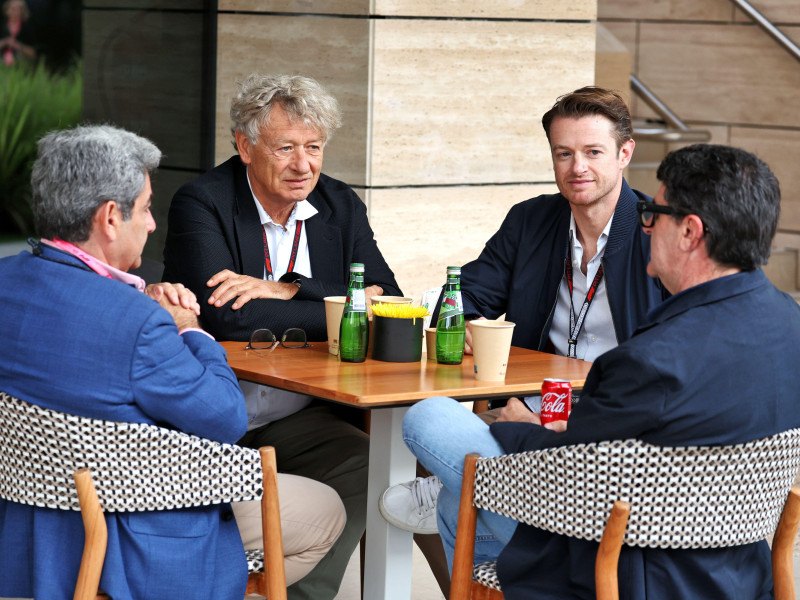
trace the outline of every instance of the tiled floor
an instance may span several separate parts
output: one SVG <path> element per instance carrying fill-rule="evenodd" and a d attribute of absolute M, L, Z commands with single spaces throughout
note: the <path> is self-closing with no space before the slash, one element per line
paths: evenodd
<path fill-rule="evenodd" d="M 415 546 L 413 554 L 412 579 L 412 600 L 445 600 L 423 556 Z M 351 558 L 339 591 L 335 600 L 360 600 L 360 584 L 359 551 L 357 550 Z M 245 600 L 261 600 L 260 596 L 253 595 L 245 597 Z"/>
<path fill-rule="evenodd" d="M 412 600 L 444 600 L 444 597 L 423 555 L 415 546 L 413 554 L 412 581 Z M 359 553 L 357 550 L 351 559 L 341 586 L 335 600 L 360 600 L 360 582 Z"/>

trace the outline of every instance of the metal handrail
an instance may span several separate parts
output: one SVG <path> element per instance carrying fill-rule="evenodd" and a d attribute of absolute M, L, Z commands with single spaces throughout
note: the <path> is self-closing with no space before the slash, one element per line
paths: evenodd
<path fill-rule="evenodd" d="M 689 128 L 675 113 L 635 76 L 631 74 L 630 79 L 632 91 L 639 95 L 665 122 L 668 128 L 648 127 L 636 127 L 635 131 L 637 138 L 668 142 L 704 142 L 709 140 L 711 136 L 710 132 L 706 130 L 698 130 Z M 800 48 L 760 12 L 746 0 L 729 0 L 748 15 L 753 21 L 763 29 L 790 53 L 796 60 L 800 61 Z"/>
<path fill-rule="evenodd" d="M 646 139 L 667 142 L 707 142 L 711 137 L 710 131 L 691 129 L 659 98 L 632 73 L 630 77 L 631 89 L 645 101 L 666 123 L 669 128 L 655 128 L 635 127 L 635 134 L 638 139 Z"/>
<path fill-rule="evenodd" d="M 732 0 L 730 1 L 743 11 L 749 16 L 772 37 L 779 43 L 796 59 L 800 62 L 800 48 L 790 39 L 786 36 L 776 27 L 760 12 L 755 8 L 746 0 Z"/>

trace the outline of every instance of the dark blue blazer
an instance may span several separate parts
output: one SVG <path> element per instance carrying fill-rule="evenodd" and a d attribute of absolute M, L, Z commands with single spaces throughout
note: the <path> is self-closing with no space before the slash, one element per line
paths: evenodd
<path fill-rule="evenodd" d="M 506 313 L 506 319 L 515 323 L 512 345 L 537 350 L 548 350 L 548 337 L 567 254 L 571 210 L 568 201 L 559 193 L 529 199 L 512 207 L 500 228 L 488 241 L 477 259 L 463 266 L 461 283 L 465 314 L 495 319 Z M 668 295 L 659 284 L 645 273 L 650 254 L 650 239 L 641 229 L 636 209 L 637 200 L 650 200 L 647 196 L 631 189 L 624 180 L 602 260 L 609 303 L 618 343 L 627 340 L 644 319 L 648 311 Z"/>
<path fill-rule="evenodd" d="M 800 425 L 800 404 L 795 397 L 800 384 L 800 308 L 792 298 L 776 289 L 759 270 L 720 278 L 674 295 L 650 313 L 648 321 L 631 339 L 597 358 L 589 374 L 579 402 L 573 409 L 567 432 L 558 434 L 538 426 L 519 423 L 495 423 L 490 428 L 507 453 L 580 443 L 632 438 L 662 446 L 727 445 L 756 440 Z M 760 600 L 773 597 L 769 549 L 764 541 L 734 548 L 702 550 L 665 550 L 624 547 L 618 566 L 622 599 L 672 600 L 676 598 Z M 498 573 L 507 599 L 594 598 L 594 559 L 598 544 L 574 539 L 520 525 L 498 560 Z"/>
<path fill-rule="evenodd" d="M 305 223 L 312 274 L 312 278 L 301 277 L 301 290 L 290 300 L 256 299 L 235 311 L 228 305 L 219 308 L 208 305 L 207 300 L 213 290 L 205 285 L 211 276 L 224 269 L 262 279 L 264 272 L 263 230 L 246 177 L 246 168 L 237 155 L 180 188 L 174 197 L 170 207 L 164 257 L 165 267 L 164 280 L 183 283 L 197 295 L 201 306 L 203 326 L 218 339 L 247 340 L 254 329 L 266 327 L 279 336 L 289 327 L 303 328 L 311 340 L 327 340 L 324 296 L 346 295 L 351 262 L 365 263 L 365 286 L 380 285 L 386 295 L 402 295 L 393 274 L 381 254 L 368 221 L 365 205 L 350 187 L 321 173 L 318 183 L 307 199 L 319 212 Z"/>
<path fill-rule="evenodd" d="M 201 332 L 179 333 L 170 315 L 150 298 L 128 285 L 80 268 L 85 265 L 67 253 L 43 246 L 43 258 L 24 252 L 0 261 L 0 389 L 20 399 L 62 412 L 115 421 L 152 423 L 228 443 L 238 440 L 247 428 L 244 399 L 220 345 Z M 141 600 L 145 598 L 242 599 L 247 581 L 247 568 L 241 539 L 228 504 L 181 510 L 138 513 L 114 513 L 106 515 L 109 538 L 100 587 L 116 600 Z M 82 551 L 84 536 L 80 513 L 33 507 L 0 500 L 0 597 L 30 597 L 53 600 L 72 598 Z"/>

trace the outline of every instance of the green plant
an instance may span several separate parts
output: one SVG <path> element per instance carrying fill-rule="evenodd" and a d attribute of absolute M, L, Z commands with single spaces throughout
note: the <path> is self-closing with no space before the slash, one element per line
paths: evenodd
<path fill-rule="evenodd" d="M 22 64 L 0 69 L 0 232 L 28 235 L 33 233 L 33 224 L 30 206 L 30 170 L 36 156 L 38 139 L 48 131 L 71 127 L 79 123 L 82 103 L 82 74 L 81 65 L 77 64 L 65 73 L 51 74 L 42 63 L 33 66 Z"/>

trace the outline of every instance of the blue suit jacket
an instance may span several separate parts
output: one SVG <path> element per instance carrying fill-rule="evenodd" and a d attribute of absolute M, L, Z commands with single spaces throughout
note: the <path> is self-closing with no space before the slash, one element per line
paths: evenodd
<path fill-rule="evenodd" d="M 346 295 L 349 278 L 349 265 L 353 262 L 365 263 L 365 286 L 380 285 L 385 295 L 402 295 L 393 274 L 381 254 L 368 221 L 365 205 L 348 185 L 322 174 L 307 200 L 319 213 L 305 222 L 312 278 L 299 277 L 303 284 L 292 300 L 256 299 L 235 311 L 230 308 L 231 302 L 220 308 L 209 306 L 207 301 L 213 290 L 205 284 L 211 276 L 224 269 L 261 279 L 264 273 L 263 230 L 247 179 L 245 166 L 237 155 L 180 188 L 171 202 L 164 256 L 166 281 L 181 282 L 196 294 L 200 302 L 204 328 L 221 340 L 248 340 L 253 330 L 266 327 L 279 336 L 289 327 L 303 328 L 311 340 L 327 340 L 324 296 Z"/>
<path fill-rule="evenodd" d="M 85 265 L 68 254 L 43 246 L 43 258 L 26 252 L 0 261 L 0 389 L 23 400 L 58 411 L 115 421 L 153 423 L 224 442 L 235 442 L 246 430 L 246 412 L 241 392 L 220 345 L 199 331 L 179 335 L 171 316 L 149 297 L 127 285 L 84 270 Z M 248 575 L 243 548 L 229 504 L 189 509 L 143 513 L 114 513 L 106 516 L 109 537 L 101 588 L 117 600 L 155 598 L 242 599 Z M 33 507 L 0 500 L 0 595 L 47 599 L 72 598 L 84 537 L 80 513 Z"/>
<path fill-rule="evenodd" d="M 580 443 L 631 438 L 662 446 L 737 444 L 762 438 L 800 425 L 800 404 L 795 397 L 800 385 L 800 308 L 792 298 L 774 288 L 761 271 L 740 273 L 708 282 L 673 296 L 650 313 L 649 322 L 628 341 L 597 358 L 588 376 L 579 402 L 572 411 L 567 432 L 558 434 L 534 425 L 518 423 L 494 423 L 490 430 L 508 453 Z M 759 600 L 773 597 L 769 549 L 764 541 L 734 548 L 702 550 L 666 550 L 623 547 L 619 565 L 621 597 L 628 600 L 690 598 Z M 506 598 L 594 598 L 594 560 L 598 544 L 553 534 L 521 524 L 499 558 L 498 573 Z"/>

